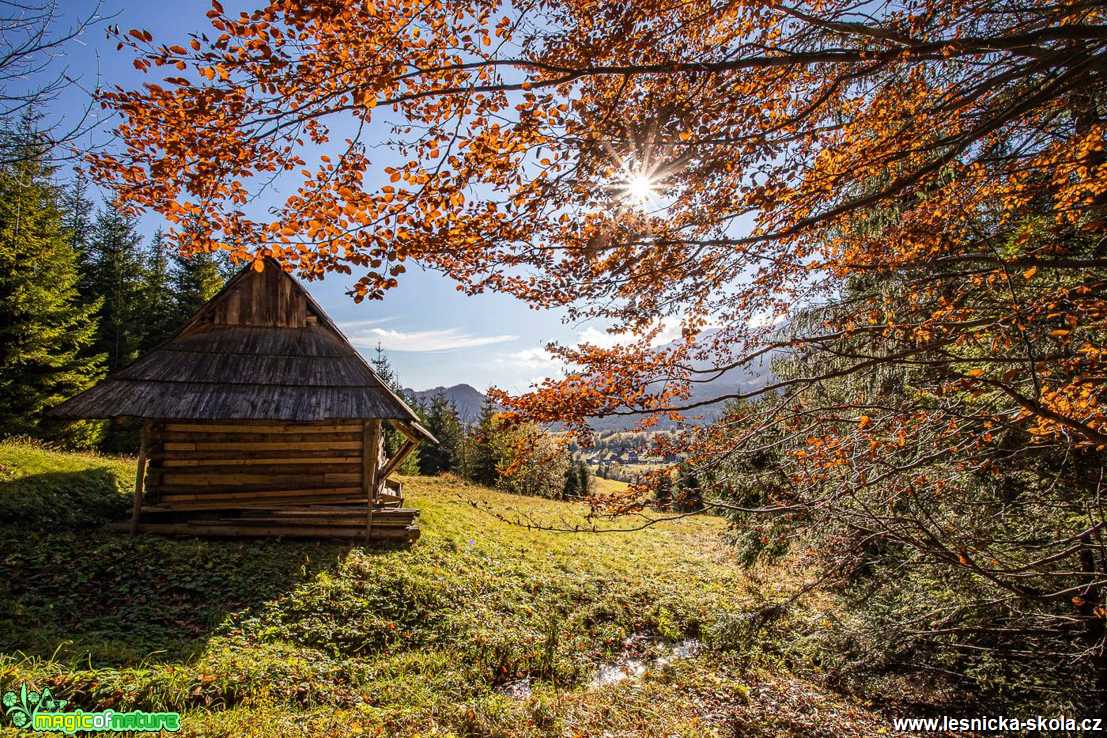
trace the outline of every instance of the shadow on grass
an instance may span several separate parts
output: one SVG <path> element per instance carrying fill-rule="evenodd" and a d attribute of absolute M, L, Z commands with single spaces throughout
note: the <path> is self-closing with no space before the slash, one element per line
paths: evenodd
<path fill-rule="evenodd" d="M 350 549 L 350 544 L 303 541 L 170 539 L 151 536 L 132 536 L 103 530 L 104 523 L 128 517 L 130 492 L 111 468 L 99 467 L 79 471 L 36 474 L 0 482 L 0 654 L 27 656 L 101 668 L 185 661 L 202 651 L 210 637 L 262 608 L 264 604 L 293 590 L 301 583 L 338 567 Z"/>

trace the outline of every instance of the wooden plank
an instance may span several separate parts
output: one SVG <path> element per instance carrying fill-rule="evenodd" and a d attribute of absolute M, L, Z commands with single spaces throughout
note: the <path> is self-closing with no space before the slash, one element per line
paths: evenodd
<path fill-rule="evenodd" d="M 361 528 L 364 520 L 364 516 L 346 516 L 342 518 L 314 518 L 307 516 L 246 516 L 237 518 L 226 518 L 219 523 L 235 524 L 239 526 L 271 526 L 275 524 L 282 526 L 324 526 L 330 528 Z M 400 520 L 381 520 L 373 518 L 373 529 L 388 528 L 405 528 L 414 522 L 412 518 L 404 518 Z"/>
<path fill-rule="evenodd" d="M 330 464 L 339 465 L 360 464 L 362 459 L 356 456 L 349 457 L 287 457 L 265 458 L 221 459 L 187 459 L 167 458 L 162 461 L 163 467 L 235 466 L 290 465 L 294 464 L 309 465 L 325 465 Z"/>
<path fill-rule="evenodd" d="M 158 464 L 167 460 L 194 460 L 209 461 L 213 463 L 233 464 L 246 459 L 255 459 L 275 461 L 291 456 L 308 460 L 306 463 L 329 459 L 354 459 L 356 464 L 361 462 L 361 450 L 339 450 L 290 452 L 202 451 L 191 452 L 177 451 L 165 453 L 152 448 L 148 460 L 153 463 Z"/>
<path fill-rule="evenodd" d="M 217 485 L 208 484 L 202 485 L 195 485 L 179 483 L 157 486 L 158 491 L 173 495 L 202 495 L 281 491 L 301 493 L 310 495 L 318 491 L 324 495 L 336 488 L 350 487 L 356 485 L 357 493 L 363 495 L 359 478 L 352 485 L 348 482 L 330 482 L 319 479 L 317 475 L 311 479 L 295 476 L 272 476 L 260 483 Z M 152 484 L 149 470 L 147 476 L 147 487 L 150 488 Z M 179 474 L 185 472 L 173 472 Z"/>
<path fill-rule="evenodd" d="M 169 423 L 164 426 L 166 431 L 172 432 L 231 433 L 256 433 L 265 434 L 294 433 L 301 434 L 324 433 L 360 433 L 362 429 L 361 425 L 357 423 L 323 424 L 296 423 L 282 424 L 248 423 L 237 424 L 231 423 Z"/>
<path fill-rule="evenodd" d="M 360 478 L 360 464 L 307 464 L 280 466 L 252 466 L 244 467 L 232 461 L 223 461 L 210 465 L 190 467 L 159 468 L 155 470 L 155 485 L 163 478 L 184 474 L 200 476 L 212 476 L 233 474 L 264 475 L 272 486 L 293 489 L 296 485 L 316 487 L 332 486 L 324 477 L 329 474 L 353 474 Z M 181 486 L 171 479 L 158 486 Z M 245 483 L 238 484 L 230 483 L 229 487 L 249 486 Z M 300 480 L 308 480 L 306 485 L 300 484 Z"/>
<path fill-rule="evenodd" d="M 310 442 L 282 442 L 166 442 L 164 446 L 166 451 L 199 451 L 210 450 L 214 451 L 225 450 L 259 451 L 274 450 L 317 450 L 340 449 L 356 449 L 361 447 L 360 441 Z"/>
<path fill-rule="evenodd" d="M 272 433 L 240 434 L 211 432 L 201 434 L 180 432 L 166 432 L 163 436 L 164 441 L 174 442 L 195 443 L 201 441 L 211 443 L 266 443 L 270 442 L 291 443 L 325 443 L 345 441 L 361 441 L 361 431 L 357 432 L 300 434 L 296 433 Z"/>
<path fill-rule="evenodd" d="M 355 496 L 361 494 L 361 487 L 343 487 L 287 490 L 260 490 L 227 492 L 219 491 L 214 491 L 210 493 L 186 494 L 180 494 L 168 493 L 162 496 L 163 501 L 212 501 L 218 499 L 245 501 L 263 498 L 273 498 L 277 499 L 293 497 Z"/>
<path fill-rule="evenodd" d="M 306 507 L 273 508 L 272 515 L 309 515 L 324 517 L 335 515 L 342 516 L 352 512 L 361 513 L 362 508 L 348 505 L 331 505 L 323 504 Z M 376 510 L 377 516 L 383 518 L 418 517 L 419 509 L 409 508 L 394 508 L 386 510 Z"/>
<path fill-rule="evenodd" d="M 279 475 L 267 474 L 232 473 L 220 474 L 190 474 L 179 472 L 165 472 L 161 482 L 162 486 L 171 486 L 178 485 L 207 487 L 214 486 L 229 486 L 243 484 L 267 484 L 272 485 L 275 479 L 279 479 L 282 485 L 302 484 L 307 485 L 317 485 L 321 483 L 356 483 L 361 481 L 362 473 L 324 473 L 316 475 L 292 476 L 280 477 Z"/>
<path fill-rule="evenodd" d="M 132 510 L 132 517 L 130 523 L 130 532 L 133 536 L 137 533 L 141 514 L 144 492 L 144 486 L 146 471 L 146 463 L 151 433 L 151 421 L 144 421 L 141 431 L 140 448 L 136 466 L 136 478 L 134 488 L 134 494 Z"/>
<path fill-rule="evenodd" d="M 162 506 L 179 512 L 240 510 L 245 511 L 262 511 L 271 510 L 280 505 L 301 505 L 349 503 L 357 505 L 359 510 L 364 510 L 364 502 L 359 493 L 356 497 L 306 498 L 270 498 L 251 501 L 230 501 L 224 500 L 164 503 Z M 363 525 L 364 517 L 363 513 L 360 518 Z"/>

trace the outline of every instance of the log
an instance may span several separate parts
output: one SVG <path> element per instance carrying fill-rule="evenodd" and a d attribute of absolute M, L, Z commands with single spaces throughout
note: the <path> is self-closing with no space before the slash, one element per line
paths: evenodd
<path fill-rule="evenodd" d="M 354 497 L 359 495 L 361 487 L 342 487 L 307 489 L 281 490 L 234 491 L 191 494 L 167 494 L 162 496 L 161 500 L 182 502 L 193 501 L 211 501 L 215 500 L 246 501 L 262 498 L 272 498 L 276 499 L 300 497 L 318 497 L 337 496 Z"/>
<path fill-rule="evenodd" d="M 365 520 L 362 515 L 321 519 L 309 516 L 248 516 L 220 519 L 220 523 L 243 525 L 295 525 L 361 528 Z M 394 520 L 382 520 L 374 517 L 374 530 L 381 528 L 406 527 L 412 524 L 413 518 L 406 518 Z"/>
<path fill-rule="evenodd" d="M 286 475 L 237 473 L 215 474 L 190 474 L 179 472 L 166 472 L 162 474 L 161 485 L 165 487 L 180 486 L 198 486 L 202 487 L 219 486 L 230 486 L 243 484 L 278 485 L 293 485 L 316 486 L 329 483 L 358 483 L 363 475 L 359 473 L 325 473 L 313 475 Z"/>
<path fill-rule="evenodd" d="M 224 423 L 168 423 L 165 427 L 165 431 L 174 432 L 205 433 L 295 433 L 300 434 L 323 433 L 360 433 L 362 429 L 359 423 L 322 424 L 316 425 L 302 423 L 284 424 L 269 424 L 247 423 L 240 424 Z"/>
<path fill-rule="evenodd" d="M 304 465 L 321 464 L 361 464 L 361 459 L 355 455 L 348 457 L 283 457 L 271 458 L 215 459 L 206 458 L 202 459 L 189 459 L 167 458 L 163 459 L 161 465 L 165 467 L 188 467 L 232 465 L 237 466 L 285 465 L 298 464 Z"/>
<path fill-rule="evenodd" d="M 229 451 L 233 450 L 248 451 L 279 451 L 357 449 L 361 448 L 361 443 L 357 441 L 311 442 L 214 442 L 199 441 L 195 442 L 167 442 L 163 445 L 166 451 Z"/>
<path fill-rule="evenodd" d="M 359 493 L 356 497 L 263 499 L 255 501 L 234 502 L 217 500 L 210 502 L 181 503 L 177 502 L 166 504 L 166 508 L 176 512 L 190 512 L 244 510 L 248 511 L 271 510 L 278 506 L 285 504 L 303 505 L 326 504 L 349 503 L 358 505 L 358 510 L 364 510 L 364 502 Z"/>
<path fill-rule="evenodd" d="M 212 433 L 199 434 L 179 433 L 162 433 L 162 440 L 171 442 L 184 443 L 206 442 L 215 443 L 255 443 L 276 442 L 299 443 L 326 443 L 342 441 L 359 441 L 362 435 L 358 433 L 310 434 L 234 434 Z"/>
<path fill-rule="evenodd" d="M 280 514 L 296 514 L 307 513 L 323 515 L 335 513 L 342 513 L 352 510 L 361 511 L 362 507 L 356 506 L 324 503 L 301 507 L 283 507 L 276 511 Z M 420 511 L 415 508 L 394 508 L 377 512 L 387 515 L 418 515 Z"/>

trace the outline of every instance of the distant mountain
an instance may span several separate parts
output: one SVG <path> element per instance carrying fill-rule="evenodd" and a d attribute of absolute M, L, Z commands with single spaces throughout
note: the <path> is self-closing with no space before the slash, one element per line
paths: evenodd
<path fill-rule="evenodd" d="M 730 394 L 743 394 L 762 387 L 774 380 L 770 365 L 778 355 L 774 352 L 748 366 L 730 370 L 709 382 L 693 386 L 692 396 L 681 405 L 706 401 Z M 436 396 L 443 396 L 454 405 L 462 422 L 473 423 L 478 420 L 485 395 L 467 383 L 448 387 L 441 386 L 421 391 L 405 389 L 404 394 L 418 402 L 428 406 Z M 595 431 L 620 431 L 634 428 L 640 416 L 610 416 L 605 418 L 595 418 L 589 422 Z M 686 418 L 692 422 L 710 422 L 719 416 L 723 407 L 722 403 L 687 411 Z M 655 427 L 659 429 L 672 427 L 674 423 L 663 417 Z"/>
<path fill-rule="evenodd" d="M 729 370 L 705 383 L 693 385 L 690 397 L 685 400 L 674 400 L 675 405 L 686 406 L 735 394 L 747 394 L 771 383 L 775 378 L 771 369 L 772 361 L 780 355 L 776 352 L 772 352 L 761 359 L 753 362 L 749 365 Z M 592 419 L 589 424 L 595 431 L 619 431 L 632 429 L 642 417 L 621 415 Z M 712 422 L 721 415 L 725 403 L 717 403 L 689 410 L 684 413 L 685 421 L 695 424 Z M 662 417 L 654 427 L 658 429 L 672 428 L 675 424 L 667 418 Z M 696 363 L 697 368 L 707 368 L 707 364 Z"/>
<path fill-rule="evenodd" d="M 435 397 L 443 396 L 452 404 L 457 411 L 461 421 L 465 423 L 473 423 L 479 419 L 481 408 L 486 396 L 469 384 L 458 384 L 450 387 L 441 386 L 426 390 L 418 391 L 408 389 L 404 390 L 405 395 L 412 397 L 418 402 L 428 406 Z"/>

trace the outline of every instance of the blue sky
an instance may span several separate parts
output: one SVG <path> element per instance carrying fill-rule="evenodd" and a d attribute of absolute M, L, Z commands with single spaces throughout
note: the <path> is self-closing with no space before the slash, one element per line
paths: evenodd
<path fill-rule="evenodd" d="M 470 297 L 458 292 L 452 280 L 410 264 L 397 289 L 390 291 L 383 301 L 367 301 L 357 305 L 345 293 L 357 277 L 333 274 L 321 282 L 307 284 L 310 291 L 362 351 L 370 356 L 379 341 L 405 384 L 416 389 L 467 382 L 483 391 L 492 384 L 513 391 L 523 391 L 531 382 L 559 371 L 541 348 L 551 340 L 573 344 L 582 338 L 599 342 L 611 340 L 595 325 L 565 325 L 560 311 L 536 311 L 507 295 L 489 294 Z M 49 121 L 75 121 L 86 108 L 89 100 L 87 92 L 99 85 L 132 87 L 149 78 L 133 70 L 131 56 L 106 37 L 104 26 L 112 22 L 125 30 L 136 26 L 150 31 L 158 42 L 181 42 L 191 30 L 207 30 L 207 1 L 151 2 L 147 0 L 102 0 L 98 11 L 106 20 L 67 46 L 55 61 L 57 69 L 66 68 L 79 82 L 45 112 Z M 61 0 L 59 26 L 71 25 L 96 10 L 97 4 L 88 0 Z M 88 143 L 102 143 L 108 139 L 111 121 L 105 120 Z M 388 150 L 378 150 L 373 162 L 378 171 L 393 163 Z M 142 229 L 148 236 L 160 223 L 151 216 L 142 221 Z M 237 11 L 244 3 L 224 2 L 228 12 Z M 387 132 L 382 120 L 376 122 L 382 136 Z M 269 197 L 281 197 L 278 189 Z"/>

